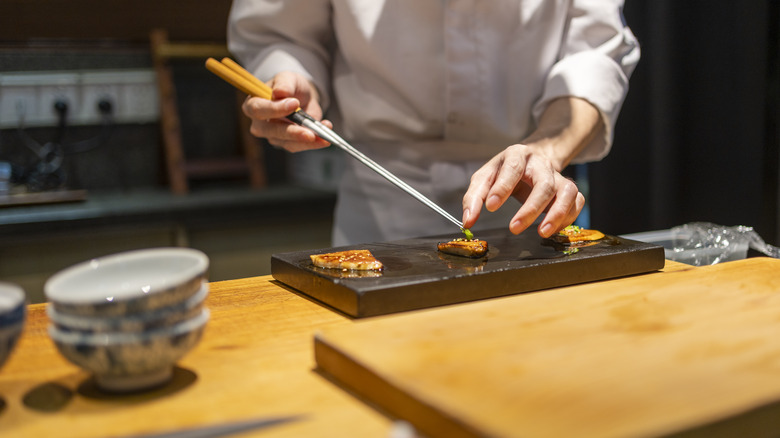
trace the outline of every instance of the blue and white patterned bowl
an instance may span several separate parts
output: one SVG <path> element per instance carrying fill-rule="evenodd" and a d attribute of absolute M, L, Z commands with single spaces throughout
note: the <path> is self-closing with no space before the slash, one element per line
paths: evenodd
<path fill-rule="evenodd" d="M 49 334 L 61 354 L 72 363 L 92 372 L 99 387 L 105 390 L 115 392 L 128 392 L 146 389 L 164 384 L 172 377 L 173 364 L 199 343 L 209 317 L 209 309 L 203 309 L 197 316 L 169 327 L 140 333 L 98 333 L 92 334 L 61 330 L 53 325 L 49 325 Z"/>
<path fill-rule="evenodd" d="M 185 300 L 170 306 L 160 308 L 149 312 L 107 317 L 99 316 L 79 316 L 59 312 L 51 305 L 47 305 L 47 314 L 56 328 L 64 332 L 74 331 L 89 334 L 105 333 L 138 332 L 150 331 L 171 326 L 199 315 L 204 307 L 204 303 L 209 293 L 209 284 L 204 282 L 198 292 Z"/>
<path fill-rule="evenodd" d="M 0 367 L 2 367 L 9 358 L 19 339 L 23 330 L 23 323 L 19 323 L 18 325 L 10 325 L 0 329 Z"/>
<path fill-rule="evenodd" d="M 17 343 L 22 332 L 26 316 L 26 295 L 23 289 L 19 286 L 15 284 L 4 282 L 0 282 L 0 368 L 6 362 Z"/>
<path fill-rule="evenodd" d="M 181 302 L 196 294 L 207 279 L 209 259 L 203 252 L 188 248 L 155 248 L 124 252 L 80 263 L 60 271 L 48 279 L 44 287 L 46 297 L 56 311 L 61 314 L 108 317 L 147 312 Z"/>

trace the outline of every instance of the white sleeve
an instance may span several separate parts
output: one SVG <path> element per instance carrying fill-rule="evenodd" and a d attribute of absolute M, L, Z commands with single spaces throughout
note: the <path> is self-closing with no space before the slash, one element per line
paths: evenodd
<path fill-rule="evenodd" d="M 327 108 L 329 104 L 331 53 L 333 34 L 331 27 L 331 11 L 330 0 L 286 0 L 282 1 L 262 0 L 234 0 L 229 14 L 227 39 L 230 52 L 251 72 L 264 81 L 268 81 L 276 74 L 282 71 L 291 71 L 299 73 L 311 80 L 318 88 L 323 109 Z"/>
<path fill-rule="evenodd" d="M 572 162 L 577 163 L 599 160 L 608 154 L 611 147 L 615 123 L 628 90 L 628 79 L 640 57 L 639 43 L 625 23 L 622 13 L 623 0 L 573 0 L 568 12 L 568 21 L 558 60 L 549 72 L 542 97 L 534 106 L 533 114 L 537 121 L 549 102 L 559 97 L 568 96 L 580 97 L 590 102 L 600 111 L 606 129 L 603 136 L 595 138 Z"/>

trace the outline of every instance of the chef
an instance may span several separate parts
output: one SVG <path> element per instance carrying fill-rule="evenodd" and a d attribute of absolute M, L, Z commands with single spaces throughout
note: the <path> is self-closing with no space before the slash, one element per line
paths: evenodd
<path fill-rule="evenodd" d="M 560 174 L 566 165 L 602 159 L 610 150 L 615 122 L 628 89 L 628 79 L 640 56 L 638 43 L 623 19 L 620 0 L 234 0 L 229 18 L 228 47 L 247 69 L 273 87 L 273 101 L 249 97 L 242 108 L 252 120 L 251 133 L 286 151 L 297 152 L 329 146 L 305 128 L 287 122 L 284 117 L 299 107 L 334 129 L 357 148 L 453 214 L 461 212 L 465 228 L 480 229 L 507 227 L 515 235 L 534 225 L 541 236 L 548 237 L 574 221 L 584 206 L 584 198 L 574 183 Z M 349 156 L 340 184 L 334 220 L 333 244 L 341 245 L 456 232 L 451 223 Z"/>

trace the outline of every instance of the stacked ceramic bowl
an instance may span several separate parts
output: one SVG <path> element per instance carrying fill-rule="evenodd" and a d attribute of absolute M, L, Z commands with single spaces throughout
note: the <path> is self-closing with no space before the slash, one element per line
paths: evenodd
<path fill-rule="evenodd" d="M 49 303 L 47 310 L 51 323 L 49 333 L 61 354 L 71 362 L 94 373 L 97 385 L 105 390 L 116 392 L 136 391 L 164 384 L 171 378 L 174 364 L 198 343 L 210 314 L 204 304 L 208 291 L 207 275 L 209 264 L 208 257 L 200 251 L 186 248 L 155 248 L 125 252 L 87 261 L 58 272 L 46 282 L 44 290 Z"/>
<path fill-rule="evenodd" d="M 23 328 L 26 315 L 26 296 L 24 290 L 17 285 L 5 282 L 0 282 L 0 368 L 5 363 L 16 344 L 21 334 Z"/>

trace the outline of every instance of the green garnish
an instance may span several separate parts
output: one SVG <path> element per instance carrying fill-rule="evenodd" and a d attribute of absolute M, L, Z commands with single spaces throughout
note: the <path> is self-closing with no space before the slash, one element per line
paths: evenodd
<path fill-rule="evenodd" d="M 561 234 L 577 234 L 581 232 L 581 227 L 576 225 L 569 225 L 562 230 Z"/>
<path fill-rule="evenodd" d="M 570 247 L 563 251 L 563 254 L 566 255 L 572 255 L 577 253 L 580 249 L 576 247 Z"/>
<path fill-rule="evenodd" d="M 461 230 L 469 241 L 474 239 L 474 234 L 469 230 L 471 229 L 461 228 Z"/>

